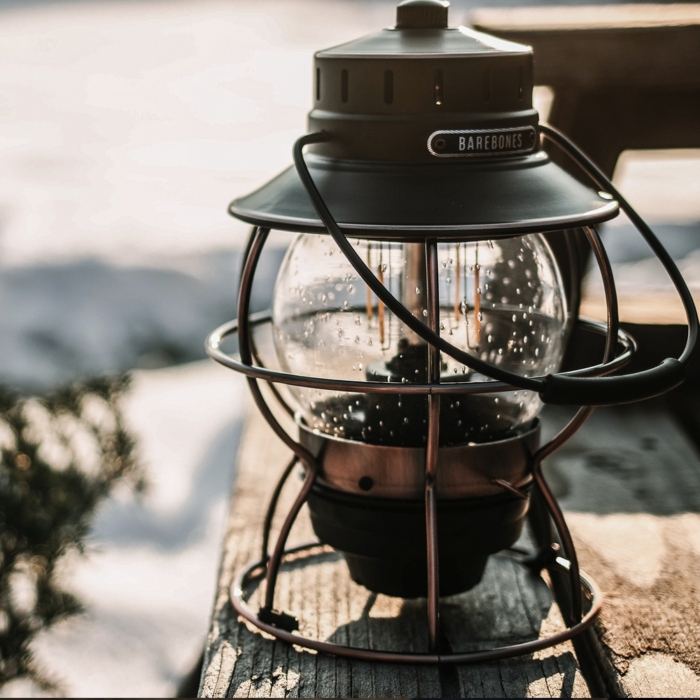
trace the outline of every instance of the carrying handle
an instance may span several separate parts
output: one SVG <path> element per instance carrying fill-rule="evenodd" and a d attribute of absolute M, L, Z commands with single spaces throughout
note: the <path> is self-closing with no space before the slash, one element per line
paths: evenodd
<path fill-rule="evenodd" d="M 648 226 L 596 165 L 565 136 L 551 127 L 540 124 L 540 132 L 560 148 L 603 190 L 610 192 L 648 243 L 667 271 L 683 302 L 688 322 L 688 341 L 679 359 L 669 358 L 656 368 L 618 377 L 573 377 L 562 374 L 551 374 L 544 377 L 524 377 L 487 363 L 459 349 L 432 331 L 403 306 L 379 280 L 356 252 L 338 225 L 320 194 L 307 167 L 303 153 L 304 146 L 331 140 L 331 135 L 325 131 L 306 135 L 296 140 L 293 151 L 295 167 L 316 212 L 331 236 L 363 281 L 398 319 L 425 341 L 466 366 L 494 379 L 505 382 L 517 388 L 538 392 L 544 402 L 553 404 L 598 406 L 630 403 L 654 397 L 673 389 L 683 382 L 686 368 L 696 346 L 698 331 L 698 316 L 692 296 L 675 263 Z"/>
<path fill-rule="evenodd" d="M 544 403 L 561 405 L 584 406 L 602 406 L 632 403 L 658 396 L 678 386 L 684 381 L 686 374 L 685 367 L 677 358 L 667 358 L 659 366 L 632 374 L 608 377 L 585 378 L 554 374 L 547 376 L 544 391 L 539 394 Z"/>
<path fill-rule="evenodd" d="M 543 378 L 528 378 L 496 367 L 454 346 L 429 328 L 411 313 L 379 280 L 357 253 L 338 225 L 320 194 L 310 174 L 303 155 L 303 148 L 307 145 L 328 141 L 333 137 L 326 132 L 317 132 L 299 138 L 294 145 L 293 153 L 295 166 L 313 206 L 322 222 L 336 243 L 358 274 L 367 285 L 394 315 L 411 330 L 424 340 L 464 365 L 494 379 L 502 381 L 517 388 L 539 392 L 545 388 Z"/>
<path fill-rule="evenodd" d="M 675 262 L 646 223 L 603 172 L 565 135 L 551 126 L 539 124 L 540 132 L 566 154 L 598 187 L 614 196 L 621 208 L 651 248 L 664 267 L 674 285 L 684 306 L 688 327 L 688 334 L 686 344 L 679 358 L 667 358 L 658 367 L 622 376 L 592 378 L 572 377 L 559 374 L 548 375 L 545 380 L 545 387 L 540 396 L 544 402 L 563 405 L 614 405 L 634 402 L 658 396 L 680 385 L 685 379 L 687 365 L 691 360 L 697 343 L 698 331 L 698 315 L 692 295 Z"/>

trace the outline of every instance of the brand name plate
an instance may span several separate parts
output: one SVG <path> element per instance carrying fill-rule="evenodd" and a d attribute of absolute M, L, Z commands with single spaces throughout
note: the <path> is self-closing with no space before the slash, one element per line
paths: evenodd
<path fill-rule="evenodd" d="M 428 139 L 427 146 L 429 151 L 433 156 L 441 158 L 477 157 L 513 155 L 529 153 L 536 149 L 537 135 L 535 128 L 531 126 L 523 127 L 496 129 L 466 130 L 444 130 L 433 132 Z"/>

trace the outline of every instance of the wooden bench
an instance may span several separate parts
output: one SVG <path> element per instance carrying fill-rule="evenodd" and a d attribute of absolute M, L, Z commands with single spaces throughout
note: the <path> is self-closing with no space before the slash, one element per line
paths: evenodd
<path fill-rule="evenodd" d="M 583 568 L 600 582 L 607 598 L 598 629 L 601 642 L 579 663 L 570 644 L 505 662 L 443 668 L 350 662 L 293 648 L 255 632 L 235 616 L 228 598 L 235 569 L 258 555 L 262 522 L 271 486 L 290 456 L 257 413 L 251 417 L 239 452 L 237 481 L 229 518 L 215 607 L 206 650 L 200 694 L 205 697 L 589 697 L 588 681 L 596 696 L 700 695 L 700 589 L 695 578 L 700 568 L 700 457 L 661 402 L 643 406 L 599 410 L 577 436 L 546 463 L 547 473 L 563 503 L 579 548 Z M 286 568 L 279 585 L 281 605 L 299 615 L 303 630 L 325 638 L 393 649 L 425 639 L 425 602 L 403 601 L 373 595 L 351 582 L 341 557 L 328 550 L 311 567 L 294 560 Z M 482 585 L 462 597 L 463 613 L 448 600 L 443 619 L 452 644 L 491 644 L 547 634 L 563 625 L 544 583 L 504 557 L 493 557 Z M 305 513 L 294 532 L 296 542 L 309 539 L 310 526 Z M 551 431 L 567 417 L 552 410 L 545 418 Z M 287 504 L 299 482 L 285 492 Z"/>

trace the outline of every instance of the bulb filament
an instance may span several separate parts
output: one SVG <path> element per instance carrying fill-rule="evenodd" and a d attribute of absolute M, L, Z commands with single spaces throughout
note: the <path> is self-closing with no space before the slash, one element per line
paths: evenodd
<path fill-rule="evenodd" d="M 481 341 L 480 297 L 480 271 L 478 253 L 478 241 L 475 246 L 475 263 L 474 286 L 474 314 L 475 336 L 476 345 L 479 345 Z"/>
<path fill-rule="evenodd" d="M 455 322 L 459 322 L 460 310 L 460 298 L 461 276 L 460 249 L 459 243 L 457 243 L 455 250 L 455 275 L 454 273 L 455 282 L 454 316 Z"/>
<path fill-rule="evenodd" d="M 372 291 L 368 285 L 366 288 L 366 311 L 368 320 L 372 320 L 373 314 Z M 367 247 L 367 265 L 371 268 L 371 255 L 372 247 L 370 243 Z"/>
<path fill-rule="evenodd" d="M 384 322 L 385 320 L 384 305 L 382 301 L 378 298 L 378 312 L 379 334 L 380 344 L 383 348 L 385 341 L 385 333 Z M 378 277 L 379 281 L 383 286 L 384 282 L 384 275 L 380 258 L 380 263 L 378 267 Z"/>

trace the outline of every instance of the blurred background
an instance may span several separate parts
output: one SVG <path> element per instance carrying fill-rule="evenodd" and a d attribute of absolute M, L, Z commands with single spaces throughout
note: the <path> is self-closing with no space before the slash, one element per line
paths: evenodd
<path fill-rule="evenodd" d="M 55 578 L 81 603 L 83 613 L 33 628 L 30 646 L 34 666 L 47 678 L 21 676 L 5 657 L 3 695 L 173 696 L 196 664 L 204 643 L 214 591 L 220 546 L 239 437 L 250 402 L 242 379 L 204 359 L 203 339 L 210 330 L 235 316 L 238 258 L 247 229 L 225 213 L 230 199 L 254 188 L 290 164 L 292 142 L 305 130 L 305 116 L 311 104 L 312 53 L 393 23 L 393 0 L 29 0 L 0 2 L 0 383 L 21 393 L 25 402 L 86 378 L 132 372 L 131 386 L 118 403 L 146 489 L 117 479 L 96 504 L 81 535 L 85 552 L 67 546 L 57 561 Z M 661 235 L 693 285 L 700 285 L 700 154 L 696 151 L 624 153 L 614 176 L 617 183 Z M 624 285 L 642 281 L 649 292 L 664 298 L 671 287 L 624 220 L 609 225 L 604 235 L 619 276 L 624 309 Z M 262 269 L 255 308 L 266 308 L 288 236 L 276 233 Z M 453 0 L 450 23 L 465 23 L 476 4 Z M 591 275 L 583 308 L 596 315 L 599 296 L 596 279 Z M 552 92 L 538 87 L 538 105 L 545 117 Z M 0 634 L 7 632 L 10 618 L 0 618 Z M 488 6 L 538 3 L 506 0 Z M 668 319 L 678 311 L 669 300 Z"/>

